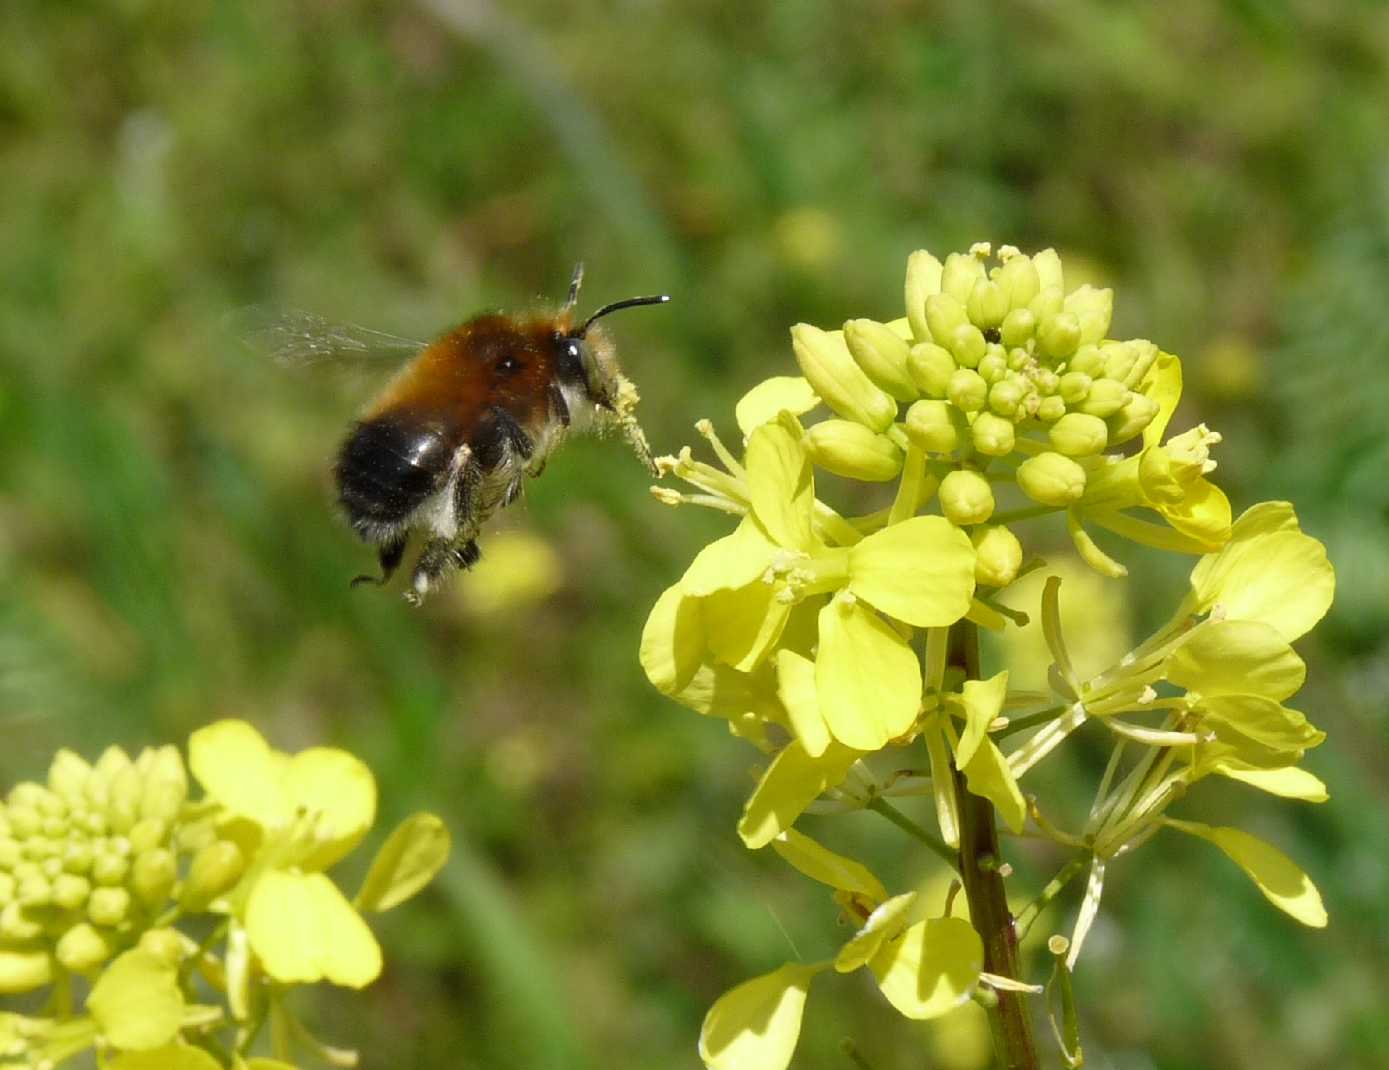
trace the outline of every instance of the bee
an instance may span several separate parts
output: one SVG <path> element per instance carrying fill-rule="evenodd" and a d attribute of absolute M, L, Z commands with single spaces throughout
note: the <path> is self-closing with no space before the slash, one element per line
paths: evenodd
<path fill-rule="evenodd" d="M 633 414 L 638 394 L 619 369 L 612 341 L 598 321 L 619 309 L 666 303 L 669 295 L 633 297 L 605 305 L 580 322 L 575 315 L 583 274 L 582 263 L 575 269 L 565 303 L 558 310 L 522 315 L 482 313 L 427 344 L 292 312 L 242 327 L 242 338 L 283 365 L 305 365 L 346 357 L 382 354 L 413 355 L 349 429 L 332 466 L 339 502 L 355 534 L 377 549 L 380 576 L 357 576 L 351 583 L 386 585 L 402 562 L 411 534 L 419 532 L 422 542 L 405 597 L 416 606 L 454 570 L 471 568 L 481 557 L 476 538 L 487 519 L 519 498 L 526 477 L 540 476 L 548 459 L 569 434 L 590 431 L 619 433 L 651 471 L 656 471 L 646 439 Z"/>

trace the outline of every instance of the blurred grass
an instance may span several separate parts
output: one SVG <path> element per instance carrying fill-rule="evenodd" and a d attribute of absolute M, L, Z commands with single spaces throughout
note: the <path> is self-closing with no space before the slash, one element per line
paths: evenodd
<path fill-rule="evenodd" d="M 832 904 L 764 856 L 743 853 L 732 832 L 751 758 L 718 728 L 656 699 L 634 662 L 644 610 L 721 521 L 657 506 L 621 446 L 584 442 L 564 452 L 506 522 L 544 537 L 564 563 L 553 595 L 489 616 L 445 596 L 422 613 L 346 583 L 369 559 L 333 515 L 325 463 L 360 393 L 293 380 L 247 362 L 217 336 L 226 309 L 267 299 L 402 333 L 428 335 L 483 307 L 559 297 L 574 260 L 586 260 L 590 302 L 665 288 L 677 301 L 614 325 L 657 449 L 674 450 L 702 414 L 730 429 L 732 400 L 763 375 L 788 368 L 787 325 L 894 314 L 906 252 L 989 240 L 1056 247 L 1119 291 L 1116 332 L 1152 337 L 1187 359 L 1186 423 L 1205 419 L 1226 433 L 1219 476 L 1236 503 L 1290 496 L 1341 570 L 1337 608 L 1304 650 L 1312 669 L 1302 705 L 1332 738 L 1308 763 L 1332 785 L 1333 802 L 1313 809 L 1204 788 L 1183 812 L 1251 826 L 1285 846 L 1321 883 L 1334 919 L 1326 934 L 1305 933 L 1275 913 L 1217 853 L 1159 838 L 1131 867 L 1114 867 L 1093 957 L 1079 976 L 1090 1065 L 1159 1068 L 1369 1066 L 1389 1064 L 1385 1015 L 1388 763 L 1389 482 L 1389 326 L 1389 14 L 1375 3 L 929 3 L 735 5 L 325 0 L 264 7 L 209 0 L 10 1 L 0 8 L 0 710 L 8 729 L 3 781 L 34 775 L 55 747 L 168 741 L 223 713 L 251 717 L 286 747 L 335 740 L 369 758 L 394 814 L 423 802 L 447 814 L 460 855 L 433 896 L 386 922 L 392 970 L 361 998 L 325 991 L 314 1010 L 330 1033 L 365 1050 L 367 1064 L 454 1067 L 695 1066 L 694 1036 L 706 1005 L 733 981 L 831 945 Z M 837 1041 L 850 1034 L 878 1070 L 922 1066 L 922 1033 L 843 980 L 813 995 L 798 1067 L 845 1067 Z M 864 816 L 824 834 L 855 838 L 898 886 L 930 869 Z M 1146 561 L 1131 589 L 1136 626 L 1167 615 L 1184 569 Z M 1022 856 L 1019 869 L 1044 875 L 1048 860 Z"/>

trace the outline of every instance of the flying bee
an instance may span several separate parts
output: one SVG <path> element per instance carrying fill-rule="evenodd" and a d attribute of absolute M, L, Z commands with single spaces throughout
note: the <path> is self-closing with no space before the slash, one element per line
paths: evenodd
<path fill-rule="evenodd" d="M 609 303 L 579 322 L 575 313 L 584 270 L 576 267 L 565 303 L 557 310 L 526 315 L 479 314 L 428 345 L 360 328 L 336 325 L 304 313 L 289 313 L 242 331 L 247 341 L 283 364 L 299 365 L 386 352 L 414 354 L 350 429 L 337 454 L 333 470 L 340 503 L 354 532 L 377 549 L 380 577 L 359 576 L 352 582 L 384 585 L 400 565 L 412 532 L 424 538 L 405 597 L 416 605 L 453 570 L 470 568 L 481 557 L 476 538 L 487 519 L 519 497 L 525 478 L 540 475 L 549 457 L 571 432 L 618 432 L 654 473 L 648 444 L 633 414 L 637 392 L 620 371 L 611 339 L 597 321 L 620 309 L 668 302 L 667 295 L 636 297 Z"/>

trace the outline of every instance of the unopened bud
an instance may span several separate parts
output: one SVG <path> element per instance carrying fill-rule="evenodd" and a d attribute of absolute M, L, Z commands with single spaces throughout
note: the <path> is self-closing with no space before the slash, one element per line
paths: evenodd
<path fill-rule="evenodd" d="M 123 887 L 100 887 L 93 890 L 87 902 L 87 916 L 95 924 L 111 927 L 118 925 L 128 917 L 132 901 L 129 891 Z"/>
<path fill-rule="evenodd" d="M 70 873 L 62 873 L 53 882 L 53 903 L 67 910 L 76 910 L 85 903 L 91 889 L 90 883 L 86 878 Z"/>
<path fill-rule="evenodd" d="M 1097 378 L 1103 376 L 1106 363 L 1106 358 L 1098 346 L 1088 343 L 1079 347 L 1074 355 L 1067 363 L 1067 372 L 1082 373 L 1092 378 Z"/>
<path fill-rule="evenodd" d="M 31 991 L 50 983 L 53 975 L 52 960 L 48 952 L 42 949 L 28 950 L 0 950 L 0 995 L 14 995 Z"/>
<path fill-rule="evenodd" d="M 805 434 L 804 443 L 811 460 L 820 467 L 837 475 L 869 482 L 885 482 L 894 479 L 900 473 L 904 459 L 902 450 L 886 436 L 876 434 L 861 424 L 846 420 L 826 420 L 811 427 Z"/>
<path fill-rule="evenodd" d="M 1086 482 L 1086 471 L 1075 461 L 1056 452 L 1046 452 L 1022 462 L 1017 471 L 1017 484 L 1030 499 L 1049 506 L 1064 507 L 1078 500 L 1084 493 Z"/>
<path fill-rule="evenodd" d="M 34 908 L 46 906 L 52 902 L 53 889 L 50 881 L 41 874 L 35 873 L 19 879 L 16 891 L 16 899 L 21 906 L 28 908 Z"/>
<path fill-rule="evenodd" d="M 958 368 L 951 353 L 941 346 L 930 342 L 924 342 L 911 347 L 908 360 L 909 371 L 915 383 L 923 393 L 936 399 L 945 397 L 950 378 Z"/>
<path fill-rule="evenodd" d="M 1158 403 L 1144 394 L 1132 393 L 1123 408 L 1109 418 L 1107 422 L 1110 430 L 1109 440 L 1111 444 L 1117 444 L 1127 441 L 1142 432 L 1152 421 L 1159 411 Z"/>
<path fill-rule="evenodd" d="M 1008 356 L 1001 346 L 994 344 L 988 344 L 985 354 L 975 369 L 986 382 L 992 385 L 1004 376 L 1008 370 Z"/>
<path fill-rule="evenodd" d="M 1096 343 L 1104 338 L 1109 329 L 1113 308 L 1113 291 L 1108 288 L 1098 289 L 1085 283 L 1066 297 L 1063 308 L 1075 316 L 1080 328 L 1080 341 L 1084 343 Z"/>
<path fill-rule="evenodd" d="M 1081 338 L 1081 331 L 1079 321 L 1073 313 L 1062 311 L 1051 316 L 1041 318 L 1037 334 L 1038 346 L 1043 354 L 1055 360 L 1062 360 L 1075 353 Z"/>
<path fill-rule="evenodd" d="M 989 389 L 988 403 L 991 410 L 1001 416 L 1012 416 L 1019 411 L 1019 407 L 1028 392 L 1026 388 L 1013 379 L 1005 379 L 993 384 Z"/>
<path fill-rule="evenodd" d="M 164 821 L 158 818 L 145 818 L 138 822 L 130 831 L 128 836 L 133 854 L 138 853 L 161 844 L 167 838 L 168 832 L 167 826 Z"/>
<path fill-rule="evenodd" d="M 905 286 L 905 301 L 907 317 L 916 342 L 926 342 L 932 340 L 925 312 L 926 299 L 930 296 L 940 292 L 942 266 L 937 258 L 925 250 L 918 250 L 909 255 Z"/>
<path fill-rule="evenodd" d="M 1037 294 L 1041 287 L 1041 283 L 1037 270 L 1030 257 L 1020 255 L 1011 258 L 996 271 L 994 279 L 1008 296 L 1010 307 L 1013 311 L 1024 310 Z"/>
<path fill-rule="evenodd" d="M 1099 453 L 1105 449 L 1108 442 L 1108 428 L 1103 420 L 1095 416 L 1075 412 L 1064 415 L 1050 428 L 1048 433 L 1051 444 L 1060 453 L 1070 457 L 1083 457 Z"/>
<path fill-rule="evenodd" d="M 1015 426 L 1012 421 L 984 411 L 978 415 L 971 426 L 971 437 L 975 450 L 983 455 L 1000 457 L 1005 456 L 1012 452 L 1015 444 Z"/>
<path fill-rule="evenodd" d="M 69 841 L 65 846 L 62 857 L 63 868 L 68 872 L 76 874 L 81 874 L 89 871 L 93 862 L 93 852 L 89 843 L 81 840 Z"/>
<path fill-rule="evenodd" d="M 91 876 L 94 883 L 104 886 L 115 886 L 123 883 L 129 870 L 129 860 L 123 855 L 110 849 L 97 854 L 94 858 L 91 870 Z"/>
<path fill-rule="evenodd" d="M 77 754 L 65 748 L 58 751 L 50 765 L 48 777 L 48 784 L 51 790 L 70 801 L 82 798 L 84 788 L 91 773 L 91 766 Z"/>
<path fill-rule="evenodd" d="M 144 851 L 137 855 L 131 871 L 129 883 L 144 904 L 151 907 L 162 904 L 168 897 L 177 877 L 177 866 L 173 854 L 165 848 L 155 847 Z"/>
<path fill-rule="evenodd" d="M 18 805 L 11 803 L 8 809 L 8 816 L 14 839 L 24 840 L 40 834 L 43 822 L 43 818 L 36 808 L 24 805 Z"/>
<path fill-rule="evenodd" d="M 947 255 L 942 272 L 941 286 L 942 292 L 952 297 L 962 306 L 968 299 L 976 283 L 987 276 L 982 260 L 970 254 L 952 253 Z"/>
<path fill-rule="evenodd" d="M 915 403 L 908 409 L 905 425 L 908 436 L 912 443 L 928 453 L 949 454 L 959 448 L 965 422 L 959 410 L 944 401 L 922 400 Z"/>
<path fill-rule="evenodd" d="M 795 356 L 803 374 L 819 397 L 840 416 L 859 422 L 875 431 L 884 431 L 894 420 L 897 410 L 895 401 L 871 381 L 854 360 L 841 334 L 832 334 L 806 324 L 797 324 L 791 331 Z"/>
<path fill-rule="evenodd" d="M 146 767 L 142 772 L 143 789 L 140 811 L 142 817 L 160 819 L 166 822 L 172 821 L 180 812 L 187 794 L 187 776 L 181 755 L 176 747 L 168 745 L 145 752 L 141 757 L 146 760 Z"/>
<path fill-rule="evenodd" d="M 1129 373 L 1123 380 L 1129 388 L 1137 388 L 1159 355 L 1159 351 L 1156 345 L 1149 341 L 1141 339 L 1137 339 L 1128 342 L 1137 354 L 1135 362 Z"/>
<path fill-rule="evenodd" d="M 915 400 L 919 395 L 908 368 L 910 344 L 885 325 L 865 318 L 846 322 L 843 329 L 845 341 L 854 359 L 872 382 L 897 400 L 907 402 Z"/>
<path fill-rule="evenodd" d="M 1131 392 L 1119 381 L 1106 378 L 1094 379 L 1086 398 L 1077 406 L 1080 412 L 1104 418 L 1112 415 L 1122 409 L 1131 396 Z"/>
<path fill-rule="evenodd" d="M 187 910 L 201 910 L 213 900 L 234 886 L 240 878 L 245 868 L 245 861 L 240 849 L 234 842 L 227 840 L 217 840 L 198 851 L 193 860 L 180 897 L 181 905 Z"/>
<path fill-rule="evenodd" d="M 967 314 L 972 322 L 982 330 L 999 326 L 1010 309 L 1009 298 L 1004 289 L 994 281 L 980 279 L 974 286 L 969 295 L 966 305 Z"/>
<path fill-rule="evenodd" d="M 1045 423 L 1052 423 L 1059 419 L 1066 414 L 1066 404 L 1060 396 L 1053 395 L 1040 399 L 1035 417 Z"/>
<path fill-rule="evenodd" d="M 982 523 L 992 515 L 995 505 L 993 493 L 987 479 L 979 472 L 969 469 L 957 469 L 948 473 L 941 482 L 938 493 L 943 514 L 953 523 L 961 526 Z"/>
<path fill-rule="evenodd" d="M 963 412 L 977 412 L 984 408 L 988 397 L 989 387 L 978 373 L 971 369 L 961 368 L 952 375 L 947 390 L 947 395 L 950 401 Z"/>
<path fill-rule="evenodd" d="M 184 943 L 178 932 L 171 928 L 159 928 L 148 930 L 141 935 L 138 944 L 139 948 L 171 966 L 179 966 L 184 956 Z"/>
<path fill-rule="evenodd" d="M 1103 373 L 1104 377 L 1124 382 L 1136 363 L 1138 354 L 1136 349 L 1127 342 L 1117 341 L 1109 341 L 1099 347 L 1104 360 Z"/>
<path fill-rule="evenodd" d="M 975 368 L 986 352 L 986 342 L 982 333 L 978 327 L 970 323 L 965 323 L 955 328 L 949 339 L 949 347 L 960 367 Z"/>
<path fill-rule="evenodd" d="M 1018 307 L 1009 312 L 1005 317 L 1000 328 L 1000 338 L 1002 343 L 1009 348 L 1022 347 L 1034 336 L 1036 325 L 1036 317 L 1027 307 Z"/>
<path fill-rule="evenodd" d="M 81 922 L 68 929 L 57 942 L 55 956 L 62 966 L 73 973 L 84 974 L 89 973 L 104 963 L 113 951 L 105 938 L 88 922 Z"/>
<path fill-rule="evenodd" d="M 926 301 L 926 315 L 932 339 L 940 344 L 948 346 L 956 328 L 968 323 L 966 311 L 961 301 L 946 293 L 939 293 L 928 297 Z"/>
<path fill-rule="evenodd" d="M 138 821 L 143 788 L 142 779 L 137 769 L 132 765 L 122 769 L 111 781 L 110 797 L 106 809 L 111 828 L 116 832 L 125 833 Z"/>
<path fill-rule="evenodd" d="M 1083 372 L 1071 370 L 1060 376 L 1058 387 L 1059 396 L 1068 404 L 1077 404 L 1086 398 L 1093 381 L 1091 376 Z"/>
<path fill-rule="evenodd" d="M 1016 578 L 1023 560 L 1023 550 L 1020 542 L 1010 529 L 1002 525 L 987 525 L 976 528 L 970 536 L 976 552 L 975 578 L 977 583 L 987 586 L 1005 587 Z"/>
<path fill-rule="evenodd" d="M 1033 314 L 1039 326 L 1063 310 L 1064 295 L 1059 287 L 1050 287 L 1044 286 L 1027 306 L 1029 311 Z"/>

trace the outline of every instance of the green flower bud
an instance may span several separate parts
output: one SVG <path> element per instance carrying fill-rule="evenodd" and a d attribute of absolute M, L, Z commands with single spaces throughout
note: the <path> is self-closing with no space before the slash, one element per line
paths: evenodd
<path fill-rule="evenodd" d="M 51 882 L 63 873 L 61 858 L 55 855 L 51 855 L 40 862 L 40 870 L 43 876 Z"/>
<path fill-rule="evenodd" d="M 971 426 L 971 437 L 976 451 L 987 456 L 1005 456 L 1012 452 L 1015 444 L 1015 427 L 1013 422 L 987 412 L 978 414 Z"/>
<path fill-rule="evenodd" d="M 1026 307 L 1016 307 L 1005 316 L 1000 328 L 1001 341 L 1006 346 L 1011 348 L 1024 346 L 1034 335 L 1036 327 L 1036 316 Z"/>
<path fill-rule="evenodd" d="M 952 253 L 947 255 L 942 273 L 941 290 L 963 306 L 968 299 L 976 283 L 986 277 L 986 271 L 982 261 L 969 253 Z M 940 338 L 933 331 L 933 337 Z"/>
<path fill-rule="evenodd" d="M 1159 412 L 1159 406 L 1157 402 L 1140 393 L 1132 393 L 1123 408 L 1108 418 L 1110 444 L 1117 444 L 1127 441 L 1142 432 Z"/>
<path fill-rule="evenodd" d="M 1012 379 L 1005 379 L 991 385 L 987 401 L 991 410 L 1001 416 L 1013 416 L 1017 411 L 1028 391 Z"/>
<path fill-rule="evenodd" d="M 1060 377 L 1058 391 L 1061 398 L 1068 404 L 1076 404 L 1084 400 L 1088 395 L 1093 380 L 1091 376 L 1083 372 L 1073 371 L 1067 372 Z"/>
<path fill-rule="evenodd" d="M 193 860 L 180 897 L 180 902 L 184 909 L 192 911 L 202 910 L 212 901 L 235 885 L 245 870 L 245 860 L 240 849 L 234 842 L 227 840 L 216 840 L 198 851 Z"/>
<path fill-rule="evenodd" d="M 980 375 L 987 383 L 991 384 L 1001 379 L 1008 369 L 1007 355 L 1000 345 L 991 344 L 986 347 L 986 352 L 976 368 Z"/>
<path fill-rule="evenodd" d="M 1034 385 L 1041 396 L 1049 396 L 1057 393 L 1060 383 L 1060 376 L 1053 370 L 1044 367 L 1038 369 L 1032 378 Z"/>
<path fill-rule="evenodd" d="M 39 873 L 19 879 L 16 893 L 16 899 L 21 906 L 28 908 L 34 908 L 46 906 L 52 902 L 53 890 L 52 885 L 48 879 Z"/>
<path fill-rule="evenodd" d="M 815 464 L 834 474 L 869 482 L 885 482 L 896 478 L 902 468 L 904 457 L 902 450 L 886 436 L 873 433 L 861 424 L 845 420 L 827 420 L 810 427 L 803 440 L 808 454 Z"/>
<path fill-rule="evenodd" d="M 70 873 L 79 874 L 86 873 L 91 867 L 93 860 L 93 852 L 89 842 L 78 840 L 72 840 L 65 845 L 62 858 L 63 868 Z"/>
<path fill-rule="evenodd" d="M 1036 414 L 1037 418 L 1046 423 L 1052 423 L 1064 416 L 1066 412 L 1066 403 L 1059 395 L 1051 395 L 1040 400 Z"/>
<path fill-rule="evenodd" d="M 68 929 L 56 943 L 55 956 L 62 966 L 73 973 L 84 974 L 92 972 L 110 957 L 112 949 L 104 937 L 90 923 L 82 922 Z"/>
<path fill-rule="evenodd" d="M 1108 429 L 1104 421 L 1096 416 L 1075 412 L 1064 415 L 1050 428 L 1048 433 L 1051 444 L 1060 453 L 1070 457 L 1084 457 L 1099 453 L 1105 449 L 1108 443 Z"/>
<path fill-rule="evenodd" d="M 947 390 L 947 395 L 950 401 L 963 412 L 975 412 L 983 409 L 987 400 L 989 387 L 978 373 L 971 369 L 961 368 L 952 375 Z"/>
<path fill-rule="evenodd" d="M 1075 353 L 1081 337 L 1080 323 L 1075 315 L 1069 312 L 1062 311 L 1048 317 L 1043 317 L 1040 321 L 1037 337 L 1039 348 L 1043 354 L 1055 360 L 1062 360 Z"/>
<path fill-rule="evenodd" d="M 931 334 L 931 338 L 941 344 L 948 346 L 956 328 L 968 322 L 965 308 L 961 302 L 949 294 L 941 293 L 928 297 L 926 303 L 926 315 Z"/>
<path fill-rule="evenodd" d="M 973 286 L 966 303 L 967 314 L 972 322 L 981 329 L 998 327 L 1010 310 L 1009 296 L 1003 288 L 995 282 L 982 278 Z"/>
<path fill-rule="evenodd" d="M 906 418 L 906 431 L 911 442 L 919 448 L 929 453 L 948 454 L 959 448 L 965 422 L 959 410 L 943 401 L 922 400 L 915 403 L 909 408 Z"/>
<path fill-rule="evenodd" d="M 98 885 L 113 886 L 123 883 L 129 870 L 129 861 L 122 855 L 108 850 L 95 855 L 91 871 L 93 881 Z"/>
<path fill-rule="evenodd" d="M 169 822 L 178 816 L 187 795 L 187 778 L 181 755 L 176 747 L 168 745 L 143 752 L 136 767 L 141 767 L 143 786 L 140 810 L 141 817 L 158 819 Z"/>
<path fill-rule="evenodd" d="M 1120 410 L 1129 401 L 1130 391 L 1122 383 L 1112 379 L 1100 378 L 1093 381 L 1086 398 L 1078 407 L 1080 412 L 1104 418 L 1112 415 Z"/>
<path fill-rule="evenodd" d="M 956 469 L 948 473 L 941 482 L 938 494 L 943 513 L 953 523 L 960 526 L 982 523 L 992 515 L 995 505 L 993 493 L 987 479 L 979 472 L 969 469 Z"/>
<path fill-rule="evenodd" d="M 896 418 L 897 408 L 893 399 L 871 382 L 852 357 L 841 335 L 829 333 L 806 324 L 797 324 L 791 331 L 795 356 L 802 372 L 820 398 L 840 416 L 857 421 L 875 431 L 885 431 Z"/>
<path fill-rule="evenodd" d="M 1043 505 L 1064 507 L 1078 500 L 1084 493 L 1086 482 L 1086 471 L 1075 461 L 1056 452 L 1046 452 L 1022 462 L 1017 471 L 1017 483 L 1021 490 L 1030 498 Z"/>
<path fill-rule="evenodd" d="M 1011 371 L 1020 371 L 1036 366 L 1037 362 L 1030 352 L 1024 348 L 1014 348 L 1008 351 L 1008 365 Z"/>
<path fill-rule="evenodd" d="M 16 942 L 22 942 L 34 939 L 43 933 L 43 925 L 29 917 L 20 902 L 16 899 L 0 910 L 0 937 Z"/>
<path fill-rule="evenodd" d="M 1028 305 L 1028 309 L 1033 315 L 1039 327 L 1049 319 L 1062 311 L 1064 303 L 1064 295 L 1059 287 L 1043 287 Z"/>
<path fill-rule="evenodd" d="M 1108 288 L 1098 289 L 1087 284 L 1081 286 L 1066 297 L 1063 308 L 1066 312 L 1074 315 L 1080 327 L 1080 342 L 1097 343 L 1108 333 L 1113 309 L 1113 291 Z"/>
<path fill-rule="evenodd" d="M 47 950 L 0 950 L 0 994 L 13 995 L 31 991 L 50 983 L 53 977 L 52 960 Z"/>
<path fill-rule="evenodd" d="M 64 909 L 75 910 L 82 906 L 86 901 L 91 889 L 90 883 L 86 878 L 70 873 L 62 873 L 53 882 L 53 902 Z"/>
<path fill-rule="evenodd" d="M 1068 361 L 1067 371 L 1071 373 L 1082 373 L 1092 378 L 1103 377 L 1106 360 L 1099 347 L 1093 344 L 1086 344 L 1079 347 L 1073 357 Z"/>
<path fill-rule="evenodd" d="M 103 836 L 109 831 L 108 822 L 103 812 L 88 812 L 82 819 L 81 826 L 90 836 Z"/>
<path fill-rule="evenodd" d="M 1158 347 L 1147 340 L 1138 339 L 1128 342 L 1129 346 L 1136 352 L 1137 356 L 1132 368 L 1122 381 L 1132 389 L 1137 388 L 1159 355 Z"/>
<path fill-rule="evenodd" d="M 58 751 L 50 765 L 48 780 L 50 789 L 70 802 L 83 799 L 83 792 L 88 779 L 92 773 L 91 766 L 79 756 L 70 750 L 65 748 Z"/>
<path fill-rule="evenodd" d="M 11 804 L 8 809 L 8 815 L 14 838 L 23 840 L 40 833 L 43 820 L 37 809 L 27 806 Z"/>
<path fill-rule="evenodd" d="M 945 397 L 950 378 L 957 369 L 953 356 L 942 346 L 929 342 L 924 342 L 911 347 L 908 360 L 909 371 L 914 381 L 923 393 L 934 398 Z"/>
<path fill-rule="evenodd" d="M 982 332 L 974 324 L 965 323 L 955 328 L 949 338 L 949 347 L 960 367 L 975 368 L 986 352 L 986 343 Z"/>
<path fill-rule="evenodd" d="M 139 948 L 172 966 L 180 965 L 184 956 L 184 943 L 178 932 L 171 928 L 159 928 L 148 930 L 141 934 L 138 944 Z"/>
<path fill-rule="evenodd" d="M 106 809 L 107 817 L 113 830 L 123 833 L 128 831 L 138 821 L 143 787 L 142 778 L 134 765 L 123 768 L 112 780 L 110 797 Z"/>
<path fill-rule="evenodd" d="M 95 924 L 111 927 L 118 925 L 125 920 L 130 910 L 132 901 L 129 891 L 122 887 L 99 887 L 92 891 L 87 904 L 87 913 L 90 920 Z"/>
<path fill-rule="evenodd" d="M 138 853 L 161 844 L 167 839 L 168 831 L 167 826 L 163 820 L 156 818 L 144 818 L 131 829 L 128 838 L 131 845 L 132 853 Z"/>
<path fill-rule="evenodd" d="M 1023 558 L 1023 550 L 1020 542 L 1010 529 L 1002 525 L 988 525 L 975 528 L 970 537 L 976 552 L 975 580 L 980 585 L 1002 588 L 1012 582 L 1020 570 Z"/>
<path fill-rule="evenodd" d="M 1040 278 L 1031 258 L 1023 255 L 1019 255 L 1011 258 L 998 269 L 994 276 L 995 280 L 1008 296 L 1010 307 L 1013 311 L 1025 310 L 1029 303 L 1035 298 L 1041 287 Z"/>
<path fill-rule="evenodd" d="M 55 816 L 49 816 L 44 818 L 41 828 L 42 835 L 51 841 L 64 839 L 68 832 L 68 823 L 62 818 Z"/>
<path fill-rule="evenodd" d="M 168 898 L 177 877 L 177 865 L 174 855 L 166 848 L 156 847 L 142 852 L 136 856 L 131 873 L 129 883 L 145 906 L 154 907 L 160 905 Z"/>
<path fill-rule="evenodd" d="M 1100 345 L 1099 350 L 1104 359 L 1103 372 L 1104 377 L 1124 382 L 1135 365 L 1138 355 L 1137 349 L 1126 342 L 1118 341 L 1109 341 Z"/>
<path fill-rule="evenodd" d="M 52 841 L 44 835 L 40 834 L 26 839 L 21 845 L 21 851 L 24 858 L 33 861 L 37 862 L 48 856 L 52 849 Z"/>
<path fill-rule="evenodd" d="M 918 250 L 909 255 L 905 286 L 906 314 L 916 342 L 928 342 L 932 340 L 925 312 L 926 299 L 930 296 L 940 292 L 941 280 L 943 269 L 936 257 L 924 250 Z"/>
<path fill-rule="evenodd" d="M 857 319 L 846 322 L 843 329 L 845 341 L 851 354 L 871 381 L 899 401 L 909 402 L 920 396 L 908 370 L 909 344 L 887 326 L 868 319 Z"/>

